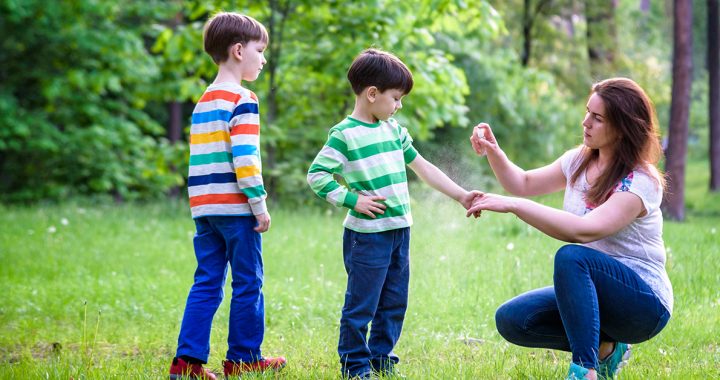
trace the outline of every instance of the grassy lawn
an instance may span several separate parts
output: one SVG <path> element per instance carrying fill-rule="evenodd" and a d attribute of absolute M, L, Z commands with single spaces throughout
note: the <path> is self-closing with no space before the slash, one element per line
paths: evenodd
<path fill-rule="evenodd" d="M 31 207 L 0 206 L 0 291 L 0 377 L 7 378 L 99 379 L 104 378 L 165 378 L 175 347 L 183 308 L 194 270 L 192 243 L 194 226 L 184 201 L 137 205 L 87 204 L 80 201 L 59 205 L 38 205 Z M 412 272 L 410 302 L 403 333 L 396 350 L 401 359 L 400 371 L 409 379 L 555 379 L 564 377 L 570 358 L 570 353 L 521 348 L 507 343 L 495 331 L 494 311 L 503 301 L 524 291 L 551 284 L 553 252 L 562 245 L 520 222 L 513 215 L 487 214 L 478 220 L 465 219 L 461 206 L 413 184 Z M 318 208 L 272 209 L 273 227 L 264 237 L 266 317 L 267 330 L 263 351 L 267 355 L 283 354 L 290 363 L 281 374 L 256 377 L 299 379 L 338 378 L 337 335 L 346 276 L 341 262 L 342 214 L 324 205 Z M 695 164 L 688 171 L 688 220 L 684 223 L 665 222 L 665 239 L 669 250 L 667 268 L 675 289 L 675 311 L 666 329 L 654 340 L 634 346 L 631 362 L 621 374 L 622 379 L 674 378 L 720 378 L 720 194 L 707 194 L 707 165 Z M 216 315 L 209 368 L 219 370 L 226 348 L 228 302 L 227 298 Z M 543 200 L 557 206 L 561 198 L 551 197 Z"/>

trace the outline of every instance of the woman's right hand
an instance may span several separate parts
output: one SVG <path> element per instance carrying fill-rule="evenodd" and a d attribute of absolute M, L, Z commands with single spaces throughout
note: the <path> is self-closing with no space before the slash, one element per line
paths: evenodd
<path fill-rule="evenodd" d="M 500 148 L 499 147 L 490 126 L 486 123 L 480 123 L 474 127 L 472 135 L 470 138 L 471 144 L 474 150 L 478 156 L 485 156 L 489 151 L 493 151 Z"/>

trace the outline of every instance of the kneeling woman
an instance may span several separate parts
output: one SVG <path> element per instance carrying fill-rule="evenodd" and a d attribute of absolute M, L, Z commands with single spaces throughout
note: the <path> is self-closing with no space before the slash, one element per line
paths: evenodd
<path fill-rule="evenodd" d="M 486 154 L 495 175 L 507 192 L 524 197 L 565 190 L 563 210 L 548 207 L 526 199 L 489 194 L 476 199 L 467 215 L 483 210 L 512 213 L 549 236 L 574 244 L 563 246 L 555 256 L 553 286 L 529 291 L 506 302 L 496 312 L 496 323 L 500 334 L 509 341 L 522 346 L 556 349 L 573 352 L 567 379 L 612 378 L 631 352 L 629 344 L 649 340 L 664 328 L 672 312 L 673 300 L 672 288 L 665 270 L 666 255 L 662 235 L 663 221 L 660 206 L 663 197 L 664 179 L 656 166 L 662 154 L 654 109 L 647 95 L 634 81 L 615 77 L 593 85 L 583 124 L 583 145 L 567 152 L 550 165 L 526 171 L 513 164 L 500 148 L 489 126 L 482 124 L 476 127 L 471 142 L 478 155 Z"/>

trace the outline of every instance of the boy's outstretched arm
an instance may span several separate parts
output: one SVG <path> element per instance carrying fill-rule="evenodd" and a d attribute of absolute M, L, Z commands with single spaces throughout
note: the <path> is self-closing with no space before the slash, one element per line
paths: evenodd
<path fill-rule="evenodd" d="M 459 202 L 466 209 L 470 208 L 475 197 L 483 194 L 477 190 L 467 191 L 458 185 L 453 181 L 441 170 L 418 154 L 414 160 L 407 165 L 417 174 L 422 180 L 433 188 L 443 193 L 449 197 Z"/>

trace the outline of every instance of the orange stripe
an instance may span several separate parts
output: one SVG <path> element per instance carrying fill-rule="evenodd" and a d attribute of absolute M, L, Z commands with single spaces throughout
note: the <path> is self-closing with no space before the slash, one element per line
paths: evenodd
<path fill-rule="evenodd" d="M 210 204 L 244 204 L 248 203 L 248 197 L 241 193 L 226 193 L 224 194 L 212 194 L 196 196 L 190 198 L 190 206 L 193 207 Z"/>
<path fill-rule="evenodd" d="M 201 98 L 198 102 L 207 102 L 216 100 L 220 99 L 225 100 L 229 102 L 237 103 L 241 99 L 241 95 L 236 93 L 231 92 L 222 90 L 216 90 L 214 91 L 206 92 Z"/>
<path fill-rule="evenodd" d="M 239 124 L 232 127 L 231 134 L 233 136 L 240 134 L 244 134 L 257 135 L 259 134 L 259 125 L 255 124 Z"/>
<path fill-rule="evenodd" d="M 256 101 L 257 103 L 258 101 L 258 99 L 254 92 L 251 91 L 250 93 L 250 97 Z"/>

